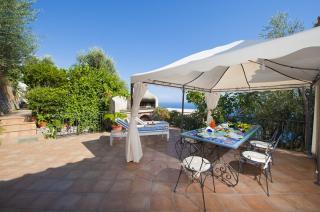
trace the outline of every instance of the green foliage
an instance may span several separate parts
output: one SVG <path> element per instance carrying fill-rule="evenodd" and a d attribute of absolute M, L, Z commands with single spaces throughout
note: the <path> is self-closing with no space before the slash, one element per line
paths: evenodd
<path fill-rule="evenodd" d="M 297 89 L 295 90 L 285 91 L 281 91 L 265 92 L 259 96 L 260 100 L 259 110 L 256 111 L 257 118 L 265 118 L 272 117 L 272 119 L 276 119 L 281 120 L 279 119 L 290 120 L 303 120 L 304 115 L 303 98 L 299 93 Z"/>
<path fill-rule="evenodd" d="M 104 119 L 108 121 L 110 121 L 108 122 L 112 125 L 117 125 L 116 121 L 114 121 L 118 118 L 123 119 L 127 117 L 127 115 L 123 113 L 117 112 L 115 113 L 107 113 L 104 115 Z"/>
<path fill-rule="evenodd" d="M 35 57 L 30 57 L 26 62 L 23 68 L 23 79 L 25 83 L 30 87 L 28 88 L 43 87 L 57 87 L 65 85 L 67 81 L 66 75 L 66 71 L 62 69 L 57 68 L 54 64 L 51 58 L 46 57 L 42 59 L 39 59 Z"/>
<path fill-rule="evenodd" d="M 54 80 L 48 79 L 49 87 L 36 87 L 29 90 L 26 96 L 29 104 L 29 108 L 36 112 L 47 117 L 49 131 L 48 132 L 48 137 L 54 137 L 56 134 L 60 126 L 56 120 L 68 120 L 69 125 L 76 125 L 79 133 L 85 130 L 97 130 L 100 126 L 101 111 L 107 111 L 109 108 L 109 99 L 113 96 L 129 96 L 124 82 L 118 76 L 103 69 L 95 69 L 89 66 L 78 65 L 71 68 L 63 77 L 67 80 L 61 83 L 60 87 L 53 87 L 58 85 Z M 52 67 L 56 67 L 49 61 L 45 61 L 44 64 Z M 31 71 L 30 73 L 30 78 L 34 77 Z M 37 70 L 35 73 L 38 74 Z"/>
<path fill-rule="evenodd" d="M 304 29 L 303 23 L 297 20 L 290 20 L 288 14 L 283 12 L 279 12 L 271 18 L 267 26 L 264 26 L 264 27 L 260 36 L 266 39 L 270 39 L 282 37 L 293 34 L 297 32 L 303 31 Z"/>
<path fill-rule="evenodd" d="M 189 129 L 192 127 L 196 127 L 198 128 L 204 126 L 204 122 L 206 118 L 207 114 L 207 106 L 205 101 L 205 97 L 204 93 L 199 92 L 195 91 L 187 91 L 187 93 L 186 98 L 189 103 L 193 103 L 196 106 L 197 110 L 193 113 L 184 117 L 184 127 L 185 129 Z"/>
<path fill-rule="evenodd" d="M 92 107 L 97 107 L 99 111 L 104 111 L 108 110 L 109 106 L 109 101 L 110 97 L 115 96 L 121 96 L 128 97 L 129 95 L 125 83 L 116 75 L 106 71 L 103 69 L 94 69 L 88 66 L 75 66 L 69 70 L 68 74 L 69 84 L 68 88 L 73 98 L 71 101 L 74 105 L 69 107 L 77 108 L 76 111 L 86 111 L 82 106 L 86 105 L 89 106 L 92 102 Z M 82 101 L 76 99 L 78 98 L 82 99 Z"/>
<path fill-rule="evenodd" d="M 37 114 L 58 114 L 62 113 L 65 109 L 67 105 L 67 102 L 66 102 L 68 94 L 66 89 L 62 88 L 44 88 L 39 87 L 31 89 L 27 92 L 26 97 L 28 101 L 29 110 L 30 109 L 37 112 Z"/>
<path fill-rule="evenodd" d="M 207 107 L 205 101 L 204 93 L 199 92 L 195 91 L 187 91 L 187 93 L 186 98 L 189 103 L 193 103 L 196 107 L 198 112 L 203 113 L 205 113 Z"/>
<path fill-rule="evenodd" d="M 205 124 L 203 120 L 202 114 L 198 113 L 191 113 L 193 114 L 185 115 L 184 115 L 183 120 L 184 126 L 182 127 L 186 130 L 189 130 L 201 128 L 205 126 Z M 171 111 L 170 113 L 170 117 L 169 122 L 170 124 L 177 127 L 181 127 L 182 118 L 182 114 L 179 112 L 175 111 Z"/>
<path fill-rule="evenodd" d="M 18 68 L 24 60 L 26 58 L 34 52 L 36 46 L 35 43 L 35 38 L 30 29 L 30 24 L 35 20 L 36 16 L 36 11 L 32 7 L 33 1 L 28 0 L 5 0 L 0 3 L 0 60 L 0 75 L 5 74 L 3 75 L 9 76 L 13 79 L 18 76 L 17 72 Z"/>
<path fill-rule="evenodd" d="M 39 123 L 43 122 L 47 121 L 47 118 L 45 114 L 43 114 L 39 113 L 39 115 L 38 113 L 36 119 L 37 117 L 37 124 L 41 124 Z"/>
<path fill-rule="evenodd" d="M 164 120 L 166 121 L 170 120 L 170 114 L 169 110 L 165 108 L 158 107 L 154 109 L 152 116 L 152 120 Z"/>
<path fill-rule="evenodd" d="M 113 62 L 105 53 L 102 49 L 96 47 L 89 50 L 89 52 L 87 53 L 80 54 L 77 58 L 78 64 L 84 66 L 88 66 L 94 69 L 102 69 L 110 73 L 116 74 L 116 70 L 114 66 Z"/>

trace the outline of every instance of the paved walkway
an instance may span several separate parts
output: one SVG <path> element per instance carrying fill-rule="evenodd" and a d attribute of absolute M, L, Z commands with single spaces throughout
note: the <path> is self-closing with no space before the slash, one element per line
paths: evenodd
<path fill-rule="evenodd" d="M 0 147 L 0 211 L 37 211 L 46 210 L 61 211 L 65 210 L 78 211 L 188 211 L 199 211 L 202 207 L 201 191 L 198 183 L 187 186 L 187 179 L 184 175 L 176 193 L 171 192 L 179 172 L 179 164 L 175 157 L 174 142 L 178 137 L 178 133 L 171 131 L 171 141 L 167 142 L 159 136 L 142 137 L 144 156 L 140 164 L 126 163 L 124 159 L 124 142 L 116 141 L 114 145 L 110 148 L 106 134 L 93 134 L 77 136 L 43 142 L 16 144 Z M 275 163 L 273 167 L 273 173 L 274 183 L 270 183 L 270 197 L 266 197 L 264 179 L 260 185 L 248 170 L 253 167 L 244 167 L 244 174 L 240 174 L 240 183 L 235 187 L 229 187 L 216 180 L 216 193 L 213 193 L 210 178 L 206 182 L 205 193 L 208 211 L 233 211 L 237 210 L 252 211 L 320 211 L 320 187 L 313 184 L 314 163 L 303 155 L 278 151 L 275 155 Z M 233 152 L 227 152 L 226 158 L 233 159 Z"/>

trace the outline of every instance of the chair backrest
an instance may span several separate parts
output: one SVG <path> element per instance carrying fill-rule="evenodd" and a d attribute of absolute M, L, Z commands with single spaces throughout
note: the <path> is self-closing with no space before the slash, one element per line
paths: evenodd
<path fill-rule="evenodd" d="M 264 165 L 263 169 L 267 169 L 269 166 L 272 159 L 270 154 L 269 156 L 268 154 L 268 158 L 267 156 L 266 161 Z"/>
<path fill-rule="evenodd" d="M 148 124 L 139 118 L 137 117 L 135 118 L 138 124 L 142 125 L 146 125 Z"/>
<path fill-rule="evenodd" d="M 272 145 L 271 146 L 272 148 L 267 150 L 267 152 L 272 153 L 275 151 L 281 139 L 283 132 L 283 130 L 278 129 L 273 141 L 271 143 Z"/>
<path fill-rule="evenodd" d="M 272 142 L 274 142 L 276 140 L 280 130 L 278 127 L 274 130 L 274 132 L 271 137 L 270 140 Z"/>
<path fill-rule="evenodd" d="M 116 117 L 115 122 L 123 127 L 123 128 L 128 129 L 129 129 L 129 127 L 128 123 L 123 120 L 119 118 L 117 118 Z"/>

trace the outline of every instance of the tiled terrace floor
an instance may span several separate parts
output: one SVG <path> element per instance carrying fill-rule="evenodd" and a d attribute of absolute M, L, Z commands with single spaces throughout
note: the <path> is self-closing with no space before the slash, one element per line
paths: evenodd
<path fill-rule="evenodd" d="M 82 211 L 155 211 L 161 210 L 168 211 L 199 211 L 202 207 L 201 191 L 198 184 L 187 185 L 187 179 L 185 175 L 178 187 L 177 193 L 173 193 L 172 189 L 176 181 L 179 171 L 179 165 L 174 152 L 174 140 L 178 138 L 178 134 L 172 130 L 170 143 L 156 136 L 142 138 L 144 156 L 140 164 L 126 163 L 124 159 L 124 142 L 116 141 L 113 147 L 109 146 L 108 137 L 104 134 L 93 134 L 35 143 L 14 144 L 0 147 L 0 211 L 31 211 L 52 210 L 61 211 L 65 210 Z M 265 180 L 260 186 L 254 178 L 250 166 L 244 166 L 244 173 L 240 175 L 240 183 L 235 187 L 228 187 L 216 180 L 216 194 L 212 190 L 211 178 L 206 181 L 205 193 L 208 210 L 223 211 L 245 210 L 243 211 L 320 211 L 320 187 L 313 184 L 313 176 L 314 166 L 313 162 L 302 155 L 279 151 L 275 155 L 275 163 L 273 167 L 273 173 L 274 183 L 270 183 L 270 198 L 265 193 Z M 232 152 L 227 152 L 225 157 L 233 158 Z"/>

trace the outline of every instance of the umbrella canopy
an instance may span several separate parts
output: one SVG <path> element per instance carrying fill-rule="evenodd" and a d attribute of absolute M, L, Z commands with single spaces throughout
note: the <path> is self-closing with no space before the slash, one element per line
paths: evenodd
<path fill-rule="evenodd" d="M 233 91 L 267 90 L 274 89 L 283 89 L 301 87 L 314 84 L 319 79 L 320 67 L 320 27 L 318 27 L 286 37 L 265 41 L 238 41 L 225 45 L 191 55 L 161 68 L 148 72 L 133 75 L 131 78 L 131 83 L 142 82 L 152 84 L 168 86 L 208 92 Z"/>

